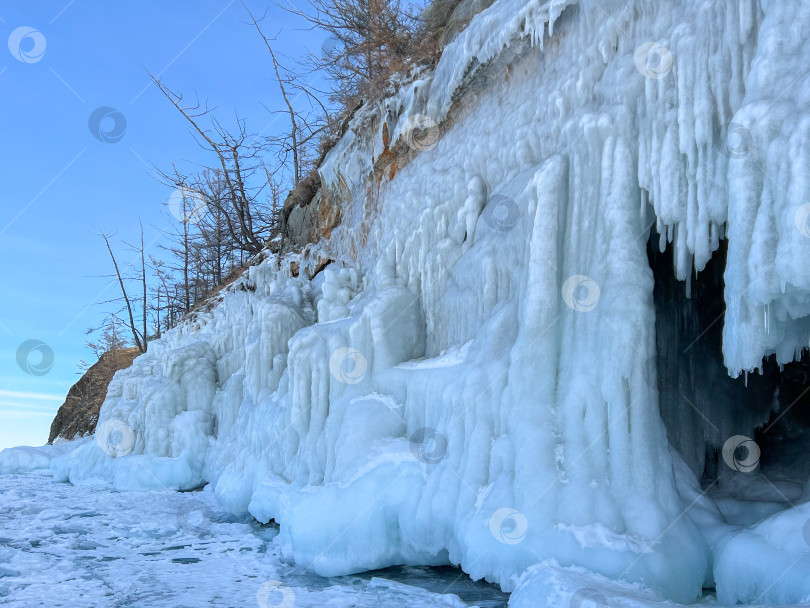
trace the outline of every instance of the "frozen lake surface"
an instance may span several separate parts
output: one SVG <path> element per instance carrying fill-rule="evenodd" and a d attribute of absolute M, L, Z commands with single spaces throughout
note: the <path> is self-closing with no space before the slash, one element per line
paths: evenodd
<path fill-rule="evenodd" d="M 286 559 L 276 539 L 276 528 L 234 518 L 219 508 L 211 492 L 112 492 L 107 486 L 75 485 L 54 482 L 49 473 L 0 476 L 0 604 L 10 607 L 59 606 L 151 607 L 256 606 L 263 608 L 378 606 L 411 608 L 433 606 L 494 608 L 507 605 L 508 595 L 483 582 L 473 582 L 464 574 L 450 568 L 397 567 L 371 573 L 327 579 L 314 574 Z"/>

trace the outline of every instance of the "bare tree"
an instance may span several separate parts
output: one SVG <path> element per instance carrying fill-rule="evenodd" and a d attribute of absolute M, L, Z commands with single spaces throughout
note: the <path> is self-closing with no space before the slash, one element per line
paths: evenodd
<path fill-rule="evenodd" d="M 427 35 L 419 18 L 414 11 L 407 10 L 399 0 L 309 0 L 309 9 L 303 9 L 281 6 L 286 10 L 304 19 L 313 27 L 325 31 L 333 42 L 332 49 L 320 57 L 311 57 L 310 61 L 316 69 L 324 70 L 334 84 L 333 100 L 341 104 L 347 111 L 353 109 L 361 99 L 371 99 L 380 96 L 392 74 L 405 71 L 416 61 L 424 59 L 435 60 L 438 48 L 433 36 Z"/>
<path fill-rule="evenodd" d="M 102 329 L 102 332 L 98 339 L 93 341 L 89 340 L 85 343 L 85 347 L 92 351 L 98 362 L 104 355 L 108 355 L 111 364 L 117 368 L 119 355 L 119 351 L 128 347 L 128 344 L 124 336 L 121 319 L 112 313 L 107 315 L 101 325 L 96 328 L 89 328 L 85 333 L 89 335 Z M 79 366 L 80 369 L 79 374 L 86 372 L 95 362 L 91 363 L 81 360 Z"/>
<path fill-rule="evenodd" d="M 148 333 L 147 328 L 147 311 L 148 307 L 147 290 L 147 281 L 145 255 L 145 251 L 143 227 L 142 221 L 139 218 L 140 234 L 140 245 L 139 250 L 141 262 L 141 272 L 142 296 L 142 323 L 141 334 L 143 341 L 143 350 L 140 352 L 146 352 L 147 348 Z"/>
<path fill-rule="evenodd" d="M 194 105 L 183 106 L 183 95 L 172 91 L 160 80 L 149 74 L 156 86 L 188 122 L 199 137 L 202 147 L 214 153 L 218 161 L 220 171 L 226 187 L 226 196 L 224 200 L 212 199 L 206 202 L 221 206 L 229 225 L 229 230 L 241 249 L 253 256 L 263 249 L 266 235 L 266 227 L 260 218 L 254 218 L 257 197 L 262 187 L 252 188 L 247 184 L 261 164 L 258 159 L 263 146 L 251 142 L 243 121 L 237 119 L 237 131 L 233 133 L 226 131 L 216 119 L 212 119 L 213 129 L 206 129 L 201 126 L 199 119 L 209 114 L 209 109 L 197 100 Z M 173 180 L 177 187 L 185 187 L 198 192 L 186 177 L 175 174 L 174 179 L 168 175 L 170 184 Z"/>
<path fill-rule="evenodd" d="M 156 317 L 156 328 L 155 333 L 157 338 L 161 338 L 162 330 L 164 324 L 167 329 L 173 325 L 173 317 L 170 305 L 170 285 L 172 277 L 166 266 L 166 262 L 150 254 L 150 265 L 154 276 L 158 283 L 155 289 L 155 303 L 153 307 Z M 163 312 L 163 318 L 160 317 Z"/>
<path fill-rule="evenodd" d="M 103 330 L 98 340 L 94 341 L 87 341 L 85 346 L 93 352 L 98 360 L 104 355 L 109 353 L 114 362 L 116 362 L 117 352 L 125 348 L 129 345 L 123 335 L 122 326 L 122 322 L 115 314 L 108 314 L 105 318 L 100 327 L 87 329 L 88 334 L 101 330 Z"/>
<path fill-rule="evenodd" d="M 114 267 L 115 273 L 121 292 L 125 308 L 128 318 L 128 325 L 132 335 L 135 344 L 141 353 L 147 352 L 146 315 L 144 311 L 144 327 L 143 332 L 139 331 L 136 325 L 133 309 L 133 303 L 126 289 L 125 282 L 109 240 L 114 235 L 101 232 L 100 235 L 103 239 L 105 243 Z M 141 227 L 141 251 L 143 260 L 143 232 Z M 143 305 L 145 310 L 147 303 L 144 295 Z"/>
<path fill-rule="evenodd" d="M 276 79 L 285 105 L 290 124 L 288 133 L 283 138 L 270 138 L 270 142 L 281 150 L 280 160 L 282 164 L 286 161 L 286 154 L 292 153 L 293 170 L 292 189 L 298 185 L 306 173 L 304 158 L 309 147 L 333 127 L 335 121 L 330 118 L 330 113 L 320 99 L 320 92 L 310 86 L 301 84 L 298 76 L 282 65 L 271 43 L 274 39 L 269 38 L 262 29 L 259 21 L 243 2 L 245 9 L 250 17 L 252 24 L 258 32 L 270 54 Z M 294 108 L 292 96 L 293 92 L 304 97 L 309 106 L 305 113 Z"/>

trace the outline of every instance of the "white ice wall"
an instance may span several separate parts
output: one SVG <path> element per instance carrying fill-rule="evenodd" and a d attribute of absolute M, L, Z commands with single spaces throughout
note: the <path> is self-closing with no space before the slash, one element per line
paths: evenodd
<path fill-rule="evenodd" d="M 808 5 L 785 1 L 592 2 L 499 0 L 449 46 L 434 75 L 422 75 L 393 99 L 362 111 L 321 169 L 325 184 L 350 189 L 342 226 L 300 262 L 302 278 L 292 278 L 275 257 L 254 268 L 219 305 L 157 341 L 131 368 L 116 375 L 100 417 L 101 438 L 51 465 L 64 479 L 107 478 L 120 487 L 193 487 L 209 481 L 226 508 L 281 523 L 281 534 L 295 560 L 329 575 L 402 563 L 452 563 L 511 590 L 528 567 L 550 557 L 613 577 L 643 582 L 674 600 L 697 597 L 712 558 L 706 541 L 690 518 L 683 515 L 655 389 L 653 283 L 644 248 L 652 222 L 673 241 L 680 279 L 703 266 L 721 236 L 730 235 L 724 356 L 731 372 L 752 368 L 771 350 L 784 362 L 807 341 L 808 244 L 799 209 L 810 197 L 807 167 L 808 50 L 803 35 L 810 23 Z M 419 153 L 389 182 L 369 184 L 367 173 L 382 148 L 381 132 L 359 128 L 374 115 Z M 497 60 L 506 47 L 525 51 L 506 68 L 492 71 L 465 109 L 452 109 L 453 93 L 481 60 Z M 449 116 L 453 123 L 437 143 L 411 127 L 431 127 Z M 310 283 L 303 278 L 320 254 L 339 260 Z M 777 584 L 772 590 L 781 599 L 791 594 Z M 766 592 L 764 578 L 752 587 Z"/>

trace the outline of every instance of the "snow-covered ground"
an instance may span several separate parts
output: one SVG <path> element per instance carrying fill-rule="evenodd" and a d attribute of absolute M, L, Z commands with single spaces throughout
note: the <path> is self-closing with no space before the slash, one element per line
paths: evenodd
<path fill-rule="evenodd" d="M 310 607 L 353 608 L 499 607 L 568 608 L 682 608 L 680 604 L 667 602 L 641 586 L 615 582 L 578 568 L 563 568 L 551 561 L 531 567 L 511 598 L 492 584 L 471 581 L 464 573 L 452 568 L 399 567 L 348 576 L 324 578 L 297 564 L 286 554 L 275 526 L 258 524 L 253 518 L 233 516 L 220 508 L 210 488 L 192 493 L 163 490 L 116 492 L 104 483 L 74 485 L 56 482 L 47 470 L 18 475 L 0 475 L 0 605 L 16 608 L 53 607 L 187 608 L 210 607 L 306 608 Z M 712 593 L 706 593 L 693 607 L 719 606 Z"/>
<path fill-rule="evenodd" d="M 494 608 L 506 605 L 508 597 L 492 585 L 471 582 L 464 574 L 451 569 L 396 568 L 364 575 L 325 579 L 289 562 L 277 542 L 277 528 L 224 513 L 211 492 L 114 492 L 104 485 L 74 485 L 55 482 L 50 474 L 41 472 L 22 475 L 0 475 L 0 605 L 16 608 L 53 607 L 142 607 L 181 608 L 254 606 L 259 608 L 352 607 L 420 608 L 429 606 Z"/>

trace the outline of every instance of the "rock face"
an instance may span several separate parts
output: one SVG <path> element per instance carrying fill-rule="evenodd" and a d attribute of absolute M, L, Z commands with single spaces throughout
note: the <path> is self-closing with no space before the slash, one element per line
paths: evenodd
<path fill-rule="evenodd" d="M 340 207 L 335 200 L 323 198 L 320 183 L 307 178 L 300 187 L 292 192 L 283 211 L 282 218 L 282 236 L 283 240 L 281 247 L 285 250 L 299 250 L 307 245 L 329 237 L 332 231 L 340 222 Z"/>
<path fill-rule="evenodd" d="M 473 17 L 493 4 L 493 0 L 436 0 L 424 11 L 423 18 L 429 32 L 440 32 L 440 43 L 443 47 L 454 39 L 469 23 Z"/>
<path fill-rule="evenodd" d="M 93 433 L 96 427 L 100 408 L 106 396 L 108 386 L 116 371 L 130 366 L 139 353 L 138 349 L 133 347 L 106 353 L 71 387 L 65 401 L 60 407 L 51 425 L 48 441 L 49 445 L 59 437 L 69 440 Z"/>

